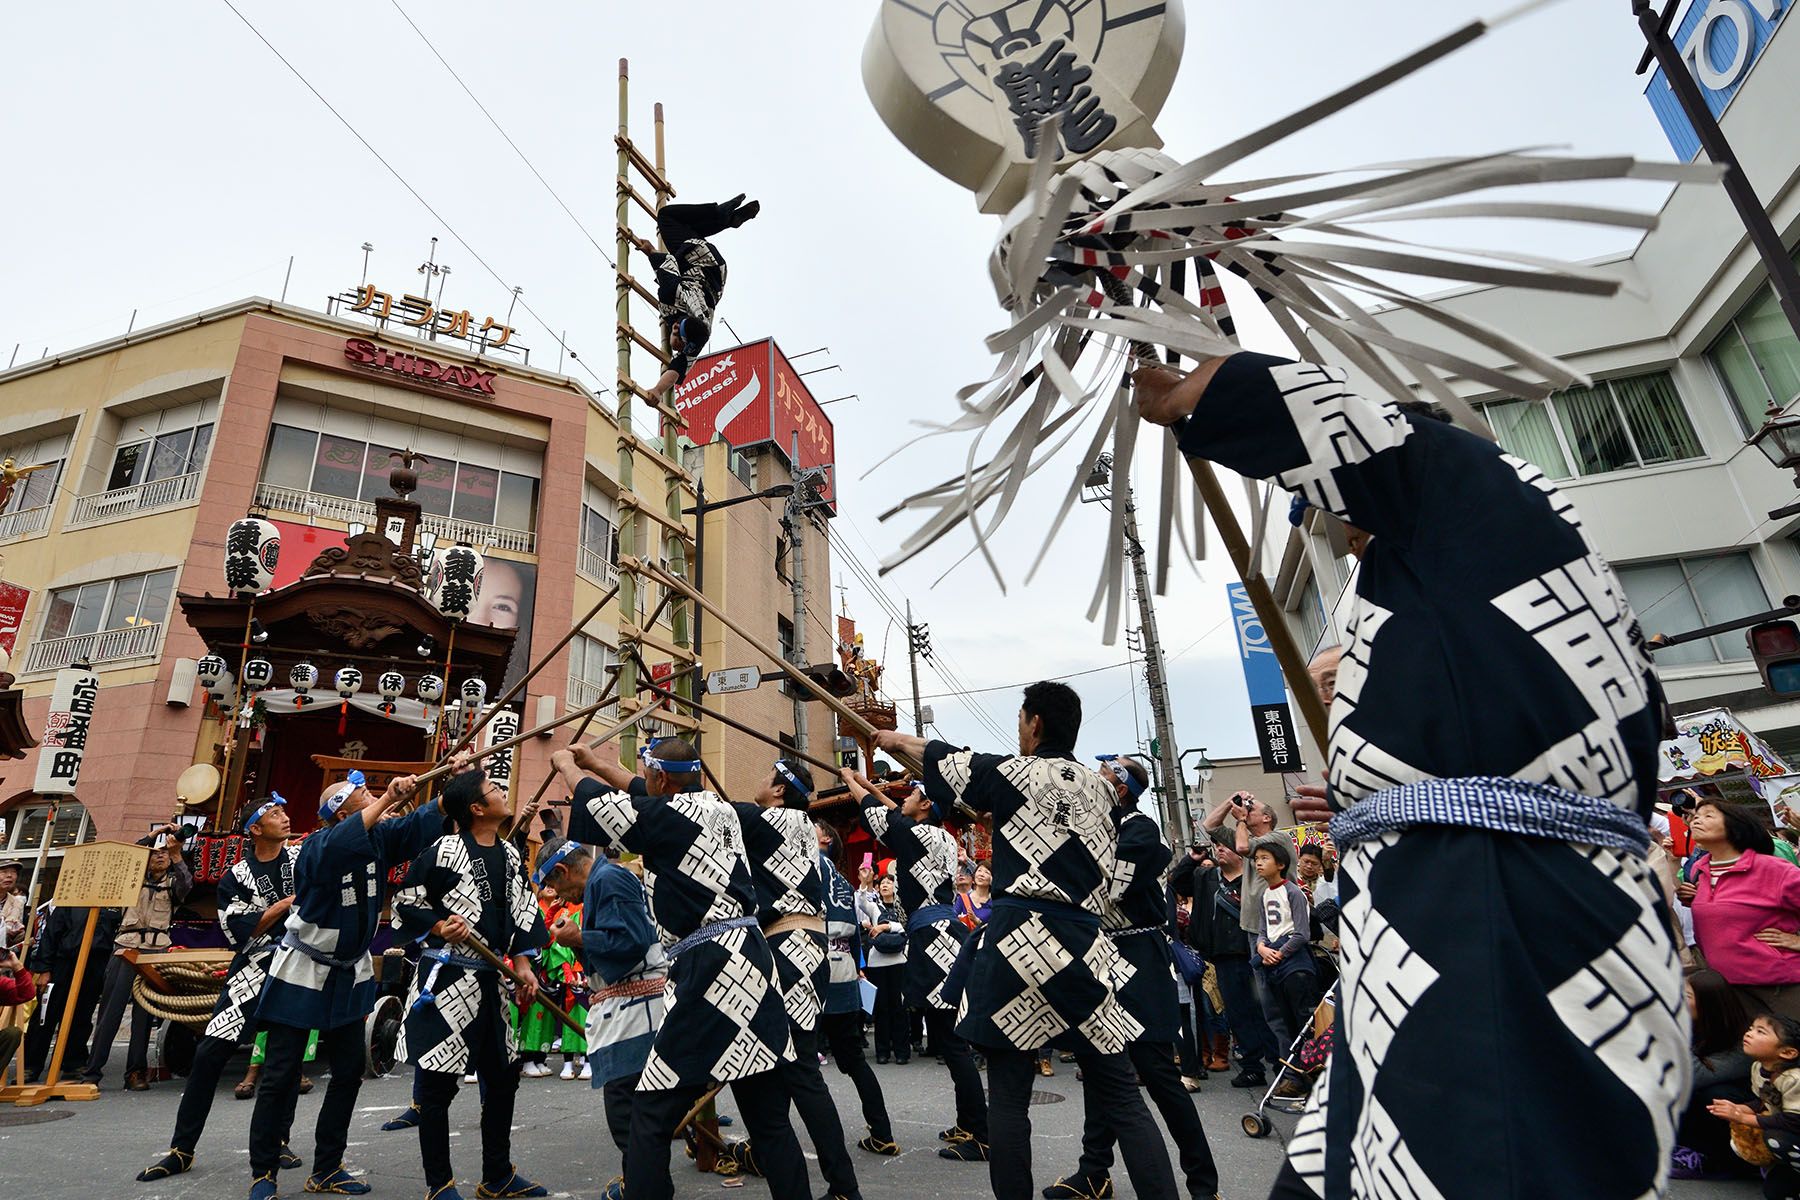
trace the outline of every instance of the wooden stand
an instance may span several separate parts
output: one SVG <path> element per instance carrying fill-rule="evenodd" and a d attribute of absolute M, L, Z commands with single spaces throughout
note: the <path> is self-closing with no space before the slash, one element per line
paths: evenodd
<path fill-rule="evenodd" d="M 20 1087 L 13 1101 L 17 1107 L 34 1107 L 53 1099 L 76 1101 L 90 1101 L 99 1098 L 99 1089 L 97 1085 L 78 1082 L 60 1083 L 60 1070 L 78 1007 L 77 1003 L 64 1003 L 63 1013 L 46 1082 L 42 1084 Z M 68 986 L 70 997 L 79 997 L 100 911 L 98 907 L 89 907 L 75 969 Z"/>

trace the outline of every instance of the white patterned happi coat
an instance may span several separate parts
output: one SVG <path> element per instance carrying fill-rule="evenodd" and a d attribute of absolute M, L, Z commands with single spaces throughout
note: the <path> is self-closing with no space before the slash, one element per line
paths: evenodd
<path fill-rule="evenodd" d="M 267 978 L 268 965 L 284 932 L 284 923 L 277 922 L 260 936 L 252 936 L 255 927 L 269 906 L 294 893 L 294 864 L 300 849 L 298 844 L 284 846 L 278 857 L 267 864 L 255 861 L 253 851 L 233 865 L 216 889 L 220 926 L 235 953 L 224 986 L 203 1036 L 239 1042 L 251 1031 L 254 1008 Z"/>

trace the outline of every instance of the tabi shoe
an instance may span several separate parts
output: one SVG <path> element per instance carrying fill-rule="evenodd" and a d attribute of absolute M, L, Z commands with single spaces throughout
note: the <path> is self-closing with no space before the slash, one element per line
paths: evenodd
<path fill-rule="evenodd" d="M 1114 1196 L 1114 1187 L 1109 1174 L 1096 1179 L 1077 1175 L 1070 1177 L 1059 1177 L 1056 1182 L 1042 1189 L 1042 1196 L 1047 1200 L 1111 1200 Z"/>
<path fill-rule="evenodd" d="M 624 1178 L 620 1176 L 611 1180 L 601 1194 L 601 1200 L 624 1200 Z"/>
<path fill-rule="evenodd" d="M 303 1163 L 300 1157 L 292 1151 L 290 1146 L 284 1142 L 278 1152 L 277 1165 L 279 1169 L 294 1170 L 301 1168 Z"/>
<path fill-rule="evenodd" d="M 988 1162 L 989 1152 L 987 1144 L 978 1141 L 971 1135 L 961 1140 L 950 1143 L 939 1149 L 939 1157 L 954 1160 L 968 1162 Z"/>
<path fill-rule="evenodd" d="M 727 1143 L 718 1150 L 717 1155 L 722 1164 L 727 1163 L 734 1167 L 737 1174 L 762 1177 L 763 1173 L 756 1161 L 753 1147 L 749 1139 L 738 1139 Z"/>
<path fill-rule="evenodd" d="M 578 1073 L 577 1078 L 584 1081 L 591 1081 L 593 1077 L 592 1068 L 591 1064 L 584 1059 Z"/>
<path fill-rule="evenodd" d="M 898 1154 L 899 1150 L 897 1143 L 890 1139 L 878 1139 L 871 1131 L 869 1135 L 857 1143 L 858 1147 L 876 1155 L 887 1156 L 894 1156 Z"/>
<path fill-rule="evenodd" d="M 484 1182 L 477 1184 L 476 1195 L 484 1200 L 495 1200 L 526 1197 L 542 1197 L 548 1195 L 547 1188 L 521 1176 L 514 1170 L 507 1179 L 493 1183 Z"/>
<path fill-rule="evenodd" d="M 277 1200 L 278 1190 L 275 1173 L 271 1172 L 254 1178 L 248 1193 L 247 1200 Z"/>
<path fill-rule="evenodd" d="M 575 1068 L 572 1060 L 564 1062 L 560 1075 L 560 1079 L 566 1081 L 575 1079 Z"/>
<path fill-rule="evenodd" d="M 429 1191 L 425 1200 L 464 1200 L 455 1186 L 454 1180 L 433 1191 Z"/>
<path fill-rule="evenodd" d="M 379 1127 L 383 1131 L 396 1131 L 416 1128 L 419 1124 L 421 1113 L 419 1107 L 415 1104 L 409 1104 L 405 1110 L 398 1116 L 384 1123 Z"/>
<path fill-rule="evenodd" d="M 192 1152 L 171 1148 L 166 1156 L 137 1174 L 136 1182 L 152 1182 L 188 1171 L 192 1168 L 194 1157 Z"/>
<path fill-rule="evenodd" d="M 952 1143 L 970 1139 L 972 1134 L 958 1125 L 954 1125 L 948 1129 L 940 1131 L 938 1135 L 940 1140 Z"/>
<path fill-rule="evenodd" d="M 1245 1088 L 1266 1086 L 1267 1080 L 1265 1073 L 1261 1067 L 1245 1067 L 1229 1082 L 1233 1088 Z"/>
<path fill-rule="evenodd" d="M 341 1165 L 328 1173 L 311 1175 L 305 1182 L 304 1191 L 311 1193 L 350 1195 L 362 1195 L 371 1192 L 371 1185 L 351 1174 L 346 1168 Z"/>
<path fill-rule="evenodd" d="M 125 1076 L 123 1086 L 125 1090 L 136 1091 L 145 1091 L 150 1090 L 146 1072 L 140 1071 L 128 1071 Z"/>

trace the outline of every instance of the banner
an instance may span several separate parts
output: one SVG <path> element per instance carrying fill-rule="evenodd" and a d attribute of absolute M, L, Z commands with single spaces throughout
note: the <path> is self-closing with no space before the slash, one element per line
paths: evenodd
<path fill-rule="evenodd" d="M 25 609 L 30 596 L 30 590 L 11 583 L 0 582 L 0 648 L 10 657 L 15 651 L 17 637 L 20 630 Z"/>
<path fill-rule="evenodd" d="M 833 424 L 773 339 L 764 339 L 697 359 L 685 380 L 674 389 L 674 405 L 688 423 L 687 438 L 701 446 L 721 437 L 739 451 L 760 444 L 775 444 L 796 470 L 832 466 L 836 456 Z M 821 498 L 835 510 L 834 481 L 828 478 L 820 490 Z"/>
<path fill-rule="evenodd" d="M 43 795 L 71 795 L 75 794 L 99 687 L 98 677 L 90 670 L 68 668 L 58 672 L 50 702 L 45 731 L 40 745 L 34 791 Z"/>
<path fill-rule="evenodd" d="M 1301 743 L 1291 714 L 1286 686 L 1277 657 L 1245 586 L 1239 582 L 1227 584 L 1227 592 L 1263 768 L 1267 774 L 1297 773 L 1305 769 L 1300 750 Z"/>
<path fill-rule="evenodd" d="M 495 713 L 483 731 L 483 749 L 487 748 L 516 736 L 520 731 L 520 716 L 510 708 L 502 708 Z M 490 755 L 484 760 L 487 777 L 493 784 L 510 791 L 514 760 L 514 748 L 508 748 Z"/>

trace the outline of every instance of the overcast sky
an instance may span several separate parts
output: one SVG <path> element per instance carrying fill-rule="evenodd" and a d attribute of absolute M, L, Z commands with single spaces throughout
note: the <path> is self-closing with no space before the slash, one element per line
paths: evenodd
<path fill-rule="evenodd" d="M 360 280 L 363 241 L 375 244 L 369 278 L 390 292 L 417 291 L 430 237 L 439 236 L 448 307 L 503 314 L 511 284 L 525 288 L 518 324 L 536 367 L 557 368 L 557 330 L 600 377 L 565 368 L 597 390 L 612 377 L 612 228 L 617 59 L 632 61 L 632 133 L 649 146 L 652 103 L 666 106 L 669 173 L 682 199 L 720 199 L 742 191 L 764 202 L 761 218 L 718 239 L 732 270 L 722 315 L 743 341 L 771 335 L 806 368 L 838 365 L 807 380 L 832 415 L 838 446 L 839 534 L 871 570 L 911 523 L 875 519 L 900 494 L 942 477 L 962 443 L 920 446 L 863 478 L 921 419 L 949 415 L 957 388 L 989 373 L 982 338 L 1001 324 L 984 266 L 997 222 L 893 140 L 865 98 L 858 63 L 877 6 L 864 0 L 660 0 L 653 4 L 436 5 L 402 0 L 403 8 L 578 218 L 567 215 L 389 0 L 295 4 L 237 0 L 239 10 L 437 211 L 434 217 L 220 0 L 163 4 L 33 4 L 12 10 L 0 99 L 13 115 L 10 183 L 0 195 L 7 286 L 0 290 L 0 361 L 71 348 L 140 327 L 250 295 L 279 296 L 292 255 L 288 302 L 314 308 Z M 1557 3 L 1232 171 L 1236 177 L 1532 146 L 1670 158 L 1633 70 L 1642 44 L 1624 3 Z M 1083 753 L 1135 748 L 1150 718 L 1140 677 L 1084 618 L 1105 530 L 1098 507 L 1079 512 L 1031 587 L 1021 582 L 1074 463 L 1032 488 L 1001 535 L 1007 594 L 975 560 L 935 582 L 969 544 L 964 538 L 889 575 L 882 585 L 896 607 L 908 598 L 947 663 L 995 727 L 1010 740 L 1020 683 L 1073 672 L 1088 713 Z M 1259 3 L 1188 0 L 1186 59 L 1157 126 L 1170 153 L 1186 160 L 1320 97 L 1475 17 L 1511 6 L 1455 0 Z M 1178 743 L 1219 756 L 1251 752 L 1254 740 L 1223 595 L 1231 568 L 1222 560 L 1177 573 L 1158 610 L 1171 665 Z M 1628 250 L 1635 239 L 1617 230 L 1536 226 L 1490 231 L 1490 240 L 1582 259 Z M 873 653 L 887 657 L 889 690 L 905 690 L 905 638 L 846 563 L 833 563 Z M 999 739 L 929 667 L 921 681 L 947 737 L 999 749 Z M 1661 192 L 1640 184 L 1584 193 L 1656 208 Z M 1249 322 L 1250 344 L 1278 351 L 1265 325 Z"/>

